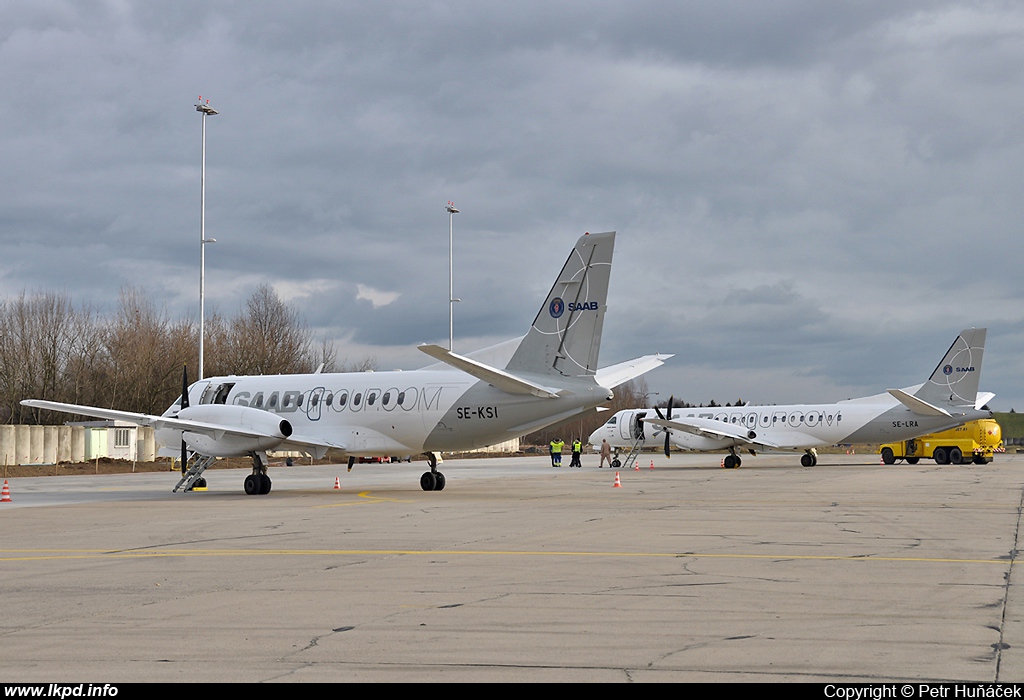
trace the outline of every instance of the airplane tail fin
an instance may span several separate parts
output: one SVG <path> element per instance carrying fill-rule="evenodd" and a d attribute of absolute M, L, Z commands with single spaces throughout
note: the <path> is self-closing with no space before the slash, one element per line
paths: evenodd
<path fill-rule="evenodd" d="M 539 311 L 529 331 L 516 350 L 505 369 L 510 372 L 522 372 L 549 375 L 556 377 L 592 377 L 596 374 L 604 318 L 607 308 L 607 299 L 615 232 L 581 235 Z"/>
<path fill-rule="evenodd" d="M 973 328 L 961 331 L 927 381 L 914 393 L 914 397 L 935 406 L 949 406 L 971 408 L 975 406 L 980 379 L 987 328 Z"/>

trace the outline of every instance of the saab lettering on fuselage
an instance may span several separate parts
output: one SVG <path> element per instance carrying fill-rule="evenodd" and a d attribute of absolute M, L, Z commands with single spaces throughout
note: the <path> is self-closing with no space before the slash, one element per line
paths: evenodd
<path fill-rule="evenodd" d="M 405 412 L 439 410 L 443 386 L 425 386 L 400 389 L 396 387 L 385 389 L 375 388 L 359 390 L 341 389 L 332 390 L 320 387 L 303 392 L 292 390 L 253 393 L 246 391 L 240 391 L 232 397 L 232 403 L 277 413 L 292 413 L 300 410 L 306 412 L 310 420 L 318 420 L 324 412 L 359 412 L 378 411 L 391 412 L 399 409 Z"/>

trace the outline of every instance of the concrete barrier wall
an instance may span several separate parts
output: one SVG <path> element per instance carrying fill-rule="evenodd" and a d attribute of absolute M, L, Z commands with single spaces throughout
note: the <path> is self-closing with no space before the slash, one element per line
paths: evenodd
<path fill-rule="evenodd" d="M 15 426 L 11 425 L 4 425 L 0 427 L 0 460 L 5 466 L 17 464 L 15 445 Z"/>
<path fill-rule="evenodd" d="M 46 426 L 0 425 L 0 465 L 52 464 L 60 462 L 67 463 L 79 463 L 100 457 L 110 456 L 103 449 L 100 454 L 87 453 L 86 428 L 82 426 Z M 157 448 L 154 437 L 154 430 L 150 427 L 138 427 L 136 436 L 138 461 L 155 461 Z M 114 444 L 112 433 L 109 440 L 96 440 L 94 444 L 105 446 Z"/>

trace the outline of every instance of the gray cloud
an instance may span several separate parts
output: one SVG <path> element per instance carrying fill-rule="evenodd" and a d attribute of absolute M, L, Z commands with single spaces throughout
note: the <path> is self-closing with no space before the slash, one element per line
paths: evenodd
<path fill-rule="evenodd" d="M 835 6 L 794 0 L 780 3 L 521 3 L 504 7 L 475 3 L 232 3 L 44 2 L 0 7 L 0 72 L 10 96 L 0 106 L 0 294 L 37 289 L 64 289 L 78 301 L 113 309 L 120 286 L 143 286 L 174 314 L 197 313 L 200 119 L 192 106 L 200 93 L 222 112 L 208 121 L 207 231 L 219 241 L 208 249 L 208 292 L 213 306 L 232 313 L 261 281 L 274 284 L 320 333 L 342 340 L 342 354 L 372 353 L 409 368 L 425 363 L 411 346 L 447 336 L 447 199 L 456 200 L 457 344 L 483 343 L 523 333 L 576 236 L 586 231 L 619 230 L 603 360 L 609 363 L 655 350 L 679 355 L 648 379 L 653 389 L 697 399 L 826 400 L 920 382 L 961 327 L 991 326 L 984 385 L 999 393 L 995 407 L 1024 406 L 1024 382 L 1015 370 L 1024 283 L 1016 270 L 1021 202 L 1023 11 L 1012 3 L 852 3 Z M 358 284 L 400 295 L 385 307 L 358 298 Z"/>

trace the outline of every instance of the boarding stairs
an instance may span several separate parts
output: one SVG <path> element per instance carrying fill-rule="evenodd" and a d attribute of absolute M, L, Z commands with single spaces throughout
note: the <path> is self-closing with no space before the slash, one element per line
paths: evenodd
<path fill-rule="evenodd" d="M 216 461 L 216 457 L 200 455 L 195 455 L 196 459 L 192 462 L 192 466 L 188 469 L 171 492 L 176 492 L 180 489 L 187 491 L 191 490 L 204 471 Z"/>
<path fill-rule="evenodd" d="M 635 462 L 643 448 L 645 441 L 643 436 L 636 437 L 620 468 L 623 470 L 628 470 Z"/>

